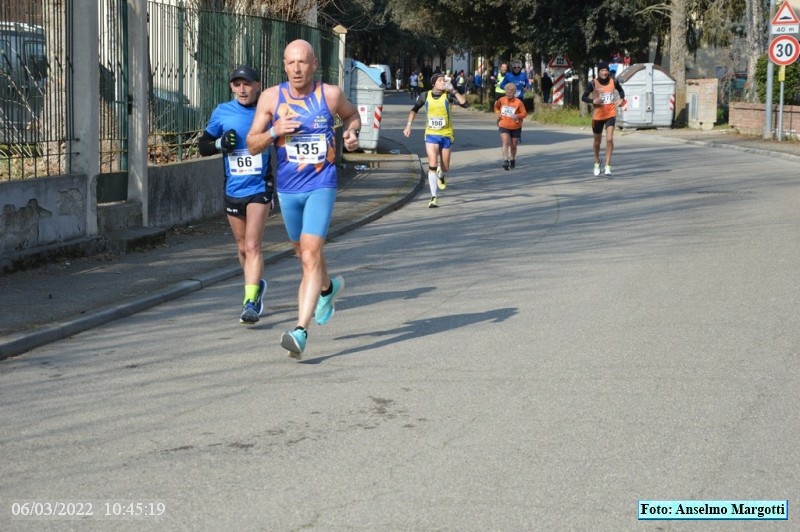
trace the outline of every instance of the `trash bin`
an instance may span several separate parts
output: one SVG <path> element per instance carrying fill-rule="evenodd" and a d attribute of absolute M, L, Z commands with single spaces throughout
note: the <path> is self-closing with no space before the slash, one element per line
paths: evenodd
<path fill-rule="evenodd" d="M 361 119 L 361 129 L 358 147 L 366 152 L 372 153 L 377 150 L 381 123 L 383 100 L 383 91 L 380 78 L 381 69 L 369 67 L 358 61 L 347 58 L 345 62 L 345 84 L 344 91 L 348 98 L 356 107 Z"/>
<path fill-rule="evenodd" d="M 629 66 L 617 77 L 625 92 L 626 104 L 619 110 L 617 118 L 617 126 L 621 128 L 625 127 L 642 128 L 671 127 L 674 119 L 676 81 L 661 67 L 652 63 L 640 63 Z"/>

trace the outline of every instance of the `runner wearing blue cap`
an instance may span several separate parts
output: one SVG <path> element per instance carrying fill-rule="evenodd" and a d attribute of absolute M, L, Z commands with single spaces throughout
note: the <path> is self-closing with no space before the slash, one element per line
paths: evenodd
<path fill-rule="evenodd" d="M 263 299 L 268 283 L 262 278 L 264 266 L 262 251 L 262 242 L 266 221 L 272 209 L 273 180 L 270 174 L 269 154 L 252 154 L 248 151 L 245 140 L 255 114 L 256 106 L 261 89 L 260 77 L 257 71 L 251 67 L 243 65 L 236 68 L 229 77 L 230 88 L 235 98 L 216 106 L 198 144 L 200 154 L 206 156 L 223 153 L 225 180 L 225 207 L 228 220 L 238 248 L 238 258 L 244 274 L 244 294 L 240 323 L 250 325 L 257 323 L 263 311 Z"/>

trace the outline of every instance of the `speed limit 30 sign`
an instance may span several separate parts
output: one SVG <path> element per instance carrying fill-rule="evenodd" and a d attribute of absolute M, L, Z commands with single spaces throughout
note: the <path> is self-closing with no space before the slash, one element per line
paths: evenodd
<path fill-rule="evenodd" d="M 777 65 L 782 66 L 790 65 L 796 61 L 800 55 L 800 44 L 796 38 L 790 35 L 781 35 L 774 38 L 771 42 L 769 48 L 769 57 L 771 61 Z"/>

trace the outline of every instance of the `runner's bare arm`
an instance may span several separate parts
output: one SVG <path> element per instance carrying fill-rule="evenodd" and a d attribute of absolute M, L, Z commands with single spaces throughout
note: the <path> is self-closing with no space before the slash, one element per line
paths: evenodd
<path fill-rule="evenodd" d="M 347 99 L 342 91 L 338 86 L 329 85 L 325 84 L 325 97 L 332 114 L 339 116 L 343 123 L 344 132 L 343 137 L 345 150 L 352 151 L 358 148 L 358 137 L 362 126 L 361 119 L 356 107 Z"/>
<path fill-rule="evenodd" d="M 260 96 L 258 101 L 254 119 L 246 139 L 248 150 L 251 154 L 256 154 L 264 152 L 270 144 L 274 142 L 280 134 L 275 129 L 275 124 L 269 129 L 266 127 L 273 122 L 273 113 L 277 100 L 277 87 L 272 87 L 263 92 Z"/>

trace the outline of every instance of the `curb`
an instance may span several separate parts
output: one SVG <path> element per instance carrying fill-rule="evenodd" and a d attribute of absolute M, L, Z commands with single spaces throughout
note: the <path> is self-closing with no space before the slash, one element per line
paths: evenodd
<path fill-rule="evenodd" d="M 237 265 L 210 271 L 201 275 L 169 285 L 157 292 L 138 298 L 130 299 L 118 304 L 105 306 L 84 314 L 77 318 L 64 320 L 47 325 L 8 335 L 0 345 L 0 360 L 19 355 L 38 347 L 63 339 L 121 318 L 128 317 L 158 305 L 178 298 L 241 274 L 241 267 Z M 346 220 L 331 228 L 327 239 L 335 238 L 378 219 L 408 203 L 418 192 L 422 185 L 422 165 L 418 156 L 412 154 L 412 166 L 418 168 L 418 172 L 410 175 L 401 188 L 407 188 L 406 193 L 397 198 L 393 196 L 377 208 L 351 220 Z M 293 256 L 293 249 L 287 249 L 283 251 L 265 253 L 264 260 L 265 265 Z"/>
<path fill-rule="evenodd" d="M 800 162 L 800 155 L 767 149 L 748 146 L 744 144 L 740 144 L 720 142 L 712 140 L 686 139 L 674 136 L 662 136 L 654 135 L 655 138 L 666 141 L 670 141 L 678 143 L 695 145 L 741 152 L 782 159 L 796 162 Z"/>

